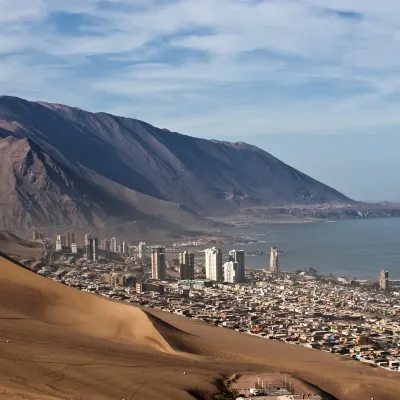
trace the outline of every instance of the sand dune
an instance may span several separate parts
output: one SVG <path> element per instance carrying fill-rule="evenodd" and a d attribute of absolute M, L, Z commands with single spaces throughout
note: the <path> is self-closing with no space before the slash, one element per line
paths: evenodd
<path fill-rule="evenodd" d="M 36 259 L 37 260 L 41 258 L 43 250 L 42 244 L 34 242 L 24 240 L 13 234 L 9 232 L 4 231 L 0 231 L 0 251 L 13 257 L 32 259 Z"/>
<path fill-rule="evenodd" d="M 173 352 L 172 348 L 159 332 L 146 313 L 135 307 L 122 306 L 118 303 L 109 301 L 105 298 L 82 292 L 46 279 L 37 274 L 16 266 L 5 259 L 5 264 L 2 268 L 0 278 L 0 315 L 6 313 L 8 317 L 30 318 L 50 325 L 54 325 L 78 331 L 82 333 L 104 338 L 108 338 L 150 347 L 162 351 Z M 173 330 L 170 326 L 168 329 Z"/>
<path fill-rule="evenodd" d="M 263 372 L 285 372 L 320 388 L 342 400 L 394 400 L 400 398 L 399 375 L 329 354 L 266 340 L 224 329 L 217 328 L 182 317 L 152 310 L 144 310 L 72 289 L 28 271 L 1 257 L 0 260 L 0 398 L 21 399 L 137 399 L 193 399 L 216 390 L 215 382 L 222 377 L 237 373 L 255 374 Z"/>

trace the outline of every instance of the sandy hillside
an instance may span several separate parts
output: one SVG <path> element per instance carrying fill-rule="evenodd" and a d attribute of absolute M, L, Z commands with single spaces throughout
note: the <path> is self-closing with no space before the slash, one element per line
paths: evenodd
<path fill-rule="evenodd" d="M 36 242 L 28 241 L 24 240 L 13 234 L 9 232 L 4 231 L 0 231 L 0 251 L 10 256 L 15 257 L 22 258 L 33 259 L 37 260 L 41 258 L 42 254 L 43 248 L 42 244 Z"/>
<path fill-rule="evenodd" d="M 193 399 L 215 390 L 215 381 L 225 375 L 236 373 L 285 372 L 321 388 L 342 400 L 396 400 L 400 399 L 400 384 L 399 375 L 329 354 L 266 340 L 211 326 L 163 312 L 147 311 L 69 288 L 20 267 L 6 259 L 0 257 L 0 399 L 123 399 L 127 400 L 140 399 Z"/>

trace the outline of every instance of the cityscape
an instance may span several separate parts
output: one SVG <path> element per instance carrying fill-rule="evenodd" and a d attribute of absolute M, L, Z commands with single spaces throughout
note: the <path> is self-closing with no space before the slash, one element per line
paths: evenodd
<path fill-rule="evenodd" d="M 400 371 L 400 281 L 390 280 L 388 272 L 383 270 L 379 273 L 379 281 L 356 280 L 342 276 L 322 275 L 312 268 L 304 271 L 286 272 L 281 268 L 281 258 L 278 247 L 271 247 L 263 270 L 247 269 L 244 250 L 236 249 L 225 252 L 219 247 L 204 248 L 195 246 L 196 242 L 175 244 L 169 247 L 158 245 L 148 246 L 143 242 L 133 245 L 115 238 L 100 240 L 88 233 L 84 235 L 84 244 L 77 244 L 75 231 L 56 235 L 55 247 L 41 232 L 32 231 L 32 239 L 45 242 L 47 264 L 40 263 L 31 266 L 37 273 L 72 287 L 99 295 L 142 306 L 161 310 L 263 338 L 330 352 L 394 371 Z"/>

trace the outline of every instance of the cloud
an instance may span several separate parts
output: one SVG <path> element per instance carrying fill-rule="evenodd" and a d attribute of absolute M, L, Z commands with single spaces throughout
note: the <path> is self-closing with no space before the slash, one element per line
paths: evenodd
<path fill-rule="evenodd" d="M 357 132 L 372 128 L 377 130 L 399 124 L 400 58 L 397 51 L 400 39 L 400 3 L 396 0 L 282 0 L 201 0 L 68 0 L 0 0 L 0 92 L 29 98 L 68 103 L 92 110 L 113 112 L 146 120 L 167 128 L 197 135 L 251 140 L 264 133 L 301 132 Z"/>

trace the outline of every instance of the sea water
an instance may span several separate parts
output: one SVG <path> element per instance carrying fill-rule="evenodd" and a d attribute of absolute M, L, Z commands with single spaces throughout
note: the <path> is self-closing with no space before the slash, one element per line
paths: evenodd
<path fill-rule="evenodd" d="M 246 256 L 246 268 L 269 268 L 269 249 L 274 246 L 284 253 L 280 255 L 280 270 L 292 271 L 311 267 L 324 274 L 331 273 L 336 276 L 348 276 L 363 279 L 379 279 L 379 272 L 383 269 L 389 271 L 389 279 L 400 279 L 400 218 L 382 218 L 378 219 L 357 219 L 332 222 L 285 224 L 273 224 L 255 227 L 237 228 L 230 230 L 230 234 L 239 235 L 258 242 L 229 246 L 223 246 L 224 252 L 234 248 L 242 249 L 246 252 L 262 251 L 268 254 L 262 255 Z"/>

